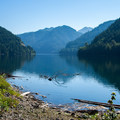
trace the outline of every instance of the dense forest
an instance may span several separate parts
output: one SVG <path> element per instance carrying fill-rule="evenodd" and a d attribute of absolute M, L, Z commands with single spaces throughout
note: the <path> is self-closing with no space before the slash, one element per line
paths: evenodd
<path fill-rule="evenodd" d="M 35 54 L 35 52 L 32 48 L 32 47 L 29 46 L 25 46 L 23 42 L 22 42 L 20 38 L 13 34 L 9 31 L 2 27 L 0 27 L 0 55 L 30 55 Z"/>
<path fill-rule="evenodd" d="M 67 43 L 66 47 L 61 50 L 60 53 L 60 54 L 64 55 L 68 54 L 66 55 L 70 54 L 69 55 L 73 54 L 77 54 L 77 52 L 79 48 L 79 47 L 83 47 L 85 44 L 85 43 L 89 44 L 93 41 L 95 37 L 104 31 L 113 23 L 114 23 L 114 20 L 110 21 L 108 21 L 101 24 L 95 28 L 93 30 L 82 35 L 75 40 Z"/>
<path fill-rule="evenodd" d="M 85 46 L 80 48 L 78 52 L 78 55 L 81 56 L 103 56 L 105 55 L 110 56 L 117 55 L 115 56 L 120 56 L 120 19 L 117 19 L 109 28 L 96 37 L 90 45 L 86 44 Z"/>

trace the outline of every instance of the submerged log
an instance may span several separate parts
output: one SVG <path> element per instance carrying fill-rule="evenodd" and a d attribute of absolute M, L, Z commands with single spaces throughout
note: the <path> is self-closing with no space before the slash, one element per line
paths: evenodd
<path fill-rule="evenodd" d="M 99 102 L 85 100 L 77 99 L 72 99 L 79 102 L 90 104 L 103 106 L 106 107 L 114 106 L 112 107 L 119 109 L 120 109 L 120 105 L 114 104 L 110 105 L 112 104 Z"/>
<path fill-rule="evenodd" d="M 51 77 L 47 80 L 52 81 L 52 78 Z"/>
<path fill-rule="evenodd" d="M 21 76 L 14 76 L 10 74 L 6 74 L 7 79 L 8 78 L 12 78 L 15 79 L 16 77 L 19 78 L 23 78 Z"/>

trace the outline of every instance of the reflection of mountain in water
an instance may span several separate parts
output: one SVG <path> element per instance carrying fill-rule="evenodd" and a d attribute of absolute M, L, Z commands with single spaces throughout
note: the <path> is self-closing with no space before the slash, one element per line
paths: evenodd
<path fill-rule="evenodd" d="M 64 73 L 71 74 L 71 75 L 75 73 L 82 73 L 86 71 L 88 72 L 86 73 L 89 73 L 93 71 L 89 65 L 85 64 L 83 64 L 83 62 L 78 60 L 78 58 L 74 56 L 74 57 L 69 56 L 63 57 L 61 57 L 57 55 L 37 55 L 30 63 L 26 63 L 22 69 L 26 71 L 26 72 L 39 74 L 52 75 L 59 73 Z"/>
<path fill-rule="evenodd" d="M 85 61 L 80 60 L 82 61 L 79 60 L 77 56 L 61 56 L 62 58 L 66 60 L 67 64 L 71 66 L 76 68 L 77 71 L 79 71 L 79 73 L 83 73 L 88 75 L 92 75 L 94 71 L 93 70 L 91 66 L 89 64 L 85 63 L 83 62 Z"/>
<path fill-rule="evenodd" d="M 34 56 L 29 57 L 21 56 L 0 56 L 0 73 L 9 73 L 9 74 L 15 71 L 15 70 L 19 69 L 24 65 L 25 61 L 31 61 L 29 60 L 33 59 Z"/>
<path fill-rule="evenodd" d="M 38 74 L 38 75 L 42 74 L 49 75 L 53 75 L 59 73 L 67 72 L 68 73 L 72 73 L 76 71 L 75 67 L 71 67 L 70 65 L 67 65 L 65 60 L 61 58 L 57 55 L 37 55 L 30 63 L 26 63 L 22 69 L 26 71 L 26 72 Z"/>
<path fill-rule="evenodd" d="M 55 55 L 38 55 L 30 62 L 26 62 L 26 63 L 22 68 L 23 71 L 30 73 L 34 73 L 40 76 L 41 74 L 43 75 L 47 75 L 52 76 L 56 74 L 59 74 L 64 73 L 69 75 L 67 76 L 65 76 L 61 75 L 57 76 L 57 80 L 62 82 L 65 83 L 69 82 L 73 76 L 73 74 L 77 73 L 81 73 L 79 74 L 88 77 L 86 78 L 90 77 L 94 78 L 99 82 L 105 85 L 115 85 L 118 89 L 120 84 L 119 79 L 120 79 L 119 75 L 120 71 L 120 63 L 118 60 L 118 59 L 88 59 L 83 58 L 79 59 L 77 57 L 73 56 L 74 57 L 70 56 L 62 57 Z"/>
<path fill-rule="evenodd" d="M 85 59 L 84 59 L 84 63 L 87 64 L 87 63 L 93 67 L 94 71 L 102 77 L 106 79 L 110 84 L 115 85 L 115 87 L 119 89 L 120 91 L 120 59 L 118 58 L 103 58 L 105 59 L 101 58 L 96 59 L 98 58 L 87 58 Z M 83 60 L 81 57 L 80 60 L 80 61 Z"/>
<path fill-rule="evenodd" d="M 22 68 L 23 71 L 30 73 L 34 73 L 40 76 L 41 75 L 47 75 L 49 76 L 58 75 L 57 78 L 57 80 L 63 82 L 61 83 L 65 83 L 69 81 L 70 81 L 71 78 L 76 76 L 74 75 L 76 74 L 85 74 L 85 71 L 87 75 L 92 75 L 93 71 L 91 67 L 85 64 L 84 64 L 78 60 L 78 58 L 74 56 L 75 57 L 68 57 L 68 56 L 64 58 L 61 57 L 57 55 L 37 55 L 30 63 L 26 63 Z"/>

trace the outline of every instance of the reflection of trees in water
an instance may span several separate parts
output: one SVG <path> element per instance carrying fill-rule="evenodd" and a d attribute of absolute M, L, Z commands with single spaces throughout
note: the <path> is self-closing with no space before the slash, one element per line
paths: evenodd
<path fill-rule="evenodd" d="M 55 77 L 56 75 L 56 82 L 53 80 L 55 83 L 55 84 L 62 85 L 63 85 L 70 81 L 70 78 L 73 77 L 73 73 L 77 73 L 76 66 L 75 68 L 73 64 L 73 66 L 66 63 L 66 61 L 60 57 L 56 55 L 36 55 L 36 56 L 33 61 L 32 61 L 29 63 L 24 65 L 22 69 L 27 72 L 32 73 L 34 73 L 40 76 L 41 77 L 47 76 L 47 78 L 50 77 Z"/>
<path fill-rule="evenodd" d="M 84 73 L 88 75 L 97 77 L 98 82 L 100 82 L 104 84 L 113 85 L 115 85 L 116 88 L 120 89 L 120 58 L 111 58 L 103 57 L 105 58 L 100 58 L 96 57 L 98 58 L 92 57 L 93 58 L 84 57 L 84 58 L 82 57 L 78 59 L 77 56 L 63 56 L 65 57 L 61 57 L 66 60 L 67 64 L 71 65 L 72 66 L 76 67 L 76 68 L 80 73 Z"/>
<path fill-rule="evenodd" d="M 0 73 L 12 73 L 13 72 L 17 69 L 19 69 L 24 65 L 25 61 L 29 61 L 28 62 L 32 60 L 34 57 L 35 56 L 28 56 L 30 57 L 26 56 L 0 56 Z"/>
<path fill-rule="evenodd" d="M 73 74 L 77 72 L 81 74 L 82 73 L 86 73 L 87 75 L 90 74 L 90 75 L 93 74 L 93 70 L 91 66 L 87 63 L 84 62 L 84 58 L 83 60 L 79 60 L 77 56 L 62 56 L 63 60 L 64 58 L 65 60 L 69 66 L 71 66 L 76 69 L 76 72 L 75 72 L 71 70 L 72 75 Z"/>
<path fill-rule="evenodd" d="M 91 65 L 95 72 L 95 73 L 99 74 L 99 75 L 107 80 L 110 84 L 115 85 L 115 87 L 119 89 L 120 91 L 120 58 L 109 58 L 103 57 L 105 58 L 86 58 L 82 59 L 84 58 L 79 58 L 79 60 L 85 62 L 83 63 Z"/>

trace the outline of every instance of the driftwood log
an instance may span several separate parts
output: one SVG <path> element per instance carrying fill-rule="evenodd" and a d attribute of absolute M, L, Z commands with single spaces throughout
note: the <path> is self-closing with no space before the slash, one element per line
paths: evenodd
<path fill-rule="evenodd" d="M 112 104 L 99 102 L 85 100 L 77 99 L 72 99 L 79 102 L 90 104 L 103 106 L 106 107 L 114 106 L 112 107 L 119 109 L 120 109 L 120 105 L 114 104 L 110 105 Z"/>
<path fill-rule="evenodd" d="M 26 93 L 22 93 L 21 96 L 25 96 L 31 93 L 29 92 L 24 92 Z"/>

